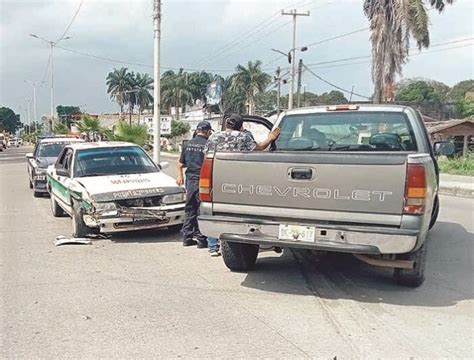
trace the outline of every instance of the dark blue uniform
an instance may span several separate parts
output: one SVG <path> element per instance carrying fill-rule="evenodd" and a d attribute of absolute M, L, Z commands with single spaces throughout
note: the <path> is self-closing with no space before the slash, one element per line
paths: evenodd
<path fill-rule="evenodd" d="M 201 167 L 205 156 L 204 149 L 207 142 L 206 138 L 200 135 L 197 135 L 185 145 L 179 160 L 186 168 L 186 183 L 185 181 L 186 195 L 185 218 L 182 230 L 184 239 L 184 241 L 192 240 L 194 236 L 201 243 L 206 243 L 206 238 L 199 230 L 197 218 L 199 214 L 199 208 L 200 204 L 199 195 L 199 180 Z"/>

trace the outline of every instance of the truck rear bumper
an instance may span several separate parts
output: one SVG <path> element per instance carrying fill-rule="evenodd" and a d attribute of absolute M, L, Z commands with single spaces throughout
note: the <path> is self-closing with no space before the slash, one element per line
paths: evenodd
<path fill-rule="evenodd" d="M 202 233 L 226 241 L 272 246 L 301 248 L 330 251 L 367 254 L 396 254 L 409 252 L 415 248 L 419 234 L 419 230 L 414 230 L 385 227 L 375 227 L 332 225 L 313 223 L 305 223 L 304 225 L 316 227 L 316 238 L 314 242 L 279 240 L 279 227 L 280 223 L 268 220 L 260 220 L 222 216 L 200 215 L 199 220 L 199 226 Z"/>

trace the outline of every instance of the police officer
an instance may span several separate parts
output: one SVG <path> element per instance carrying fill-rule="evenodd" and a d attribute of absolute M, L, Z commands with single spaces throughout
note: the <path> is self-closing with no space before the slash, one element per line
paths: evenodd
<path fill-rule="evenodd" d="M 204 149 L 208 139 L 212 132 L 211 124 L 207 121 L 202 121 L 198 123 L 195 134 L 196 134 L 184 147 L 177 165 L 178 171 L 176 182 L 180 186 L 184 184 L 183 169 L 186 168 L 186 182 L 185 186 L 186 192 L 185 218 L 182 230 L 183 236 L 183 246 L 188 246 L 197 245 L 198 248 L 207 248 L 207 238 L 200 232 L 197 219 L 199 212 L 200 201 L 199 200 L 199 180 L 201 167 L 205 156 Z M 193 237 L 197 239 L 196 242 Z"/>

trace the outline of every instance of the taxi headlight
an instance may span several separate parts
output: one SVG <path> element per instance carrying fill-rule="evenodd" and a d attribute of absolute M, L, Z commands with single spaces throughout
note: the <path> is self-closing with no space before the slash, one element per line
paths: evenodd
<path fill-rule="evenodd" d="M 176 194 L 164 195 L 162 198 L 162 203 L 165 204 L 172 204 L 181 203 L 185 201 L 185 193 L 178 193 Z"/>
<path fill-rule="evenodd" d="M 35 171 L 35 175 L 46 175 L 46 169 L 44 168 L 36 168 Z"/>

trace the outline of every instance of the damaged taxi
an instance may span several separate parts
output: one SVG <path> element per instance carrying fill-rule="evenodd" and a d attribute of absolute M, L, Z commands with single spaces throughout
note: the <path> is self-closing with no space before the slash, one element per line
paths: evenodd
<path fill-rule="evenodd" d="M 47 172 L 48 190 L 50 194 L 52 215 L 56 217 L 67 215 L 71 216 L 73 225 L 73 237 L 81 237 L 95 233 L 108 233 L 166 227 L 176 231 L 180 229 L 184 218 L 185 193 L 183 188 L 176 186 L 174 179 L 162 172 L 168 163 L 156 165 L 144 150 L 135 144 L 120 142 L 100 142 L 92 143 L 73 144 L 66 146 L 60 154 L 55 164 L 49 167 Z"/>

